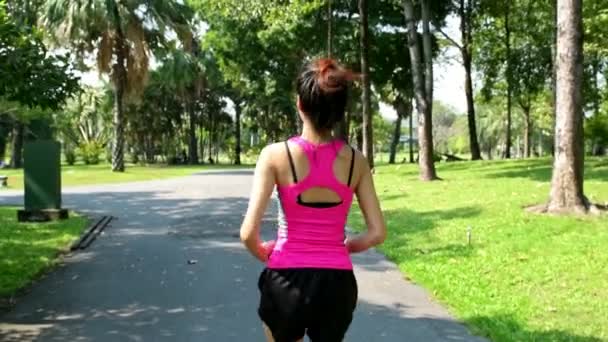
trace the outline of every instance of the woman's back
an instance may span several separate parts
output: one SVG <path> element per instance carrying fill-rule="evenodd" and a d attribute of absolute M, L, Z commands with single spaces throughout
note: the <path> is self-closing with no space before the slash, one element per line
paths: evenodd
<path fill-rule="evenodd" d="M 338 140 L 319 144 L 314 144 L 299 137 L 294 137 L 282 147 L 277 147 L 274 153 L 281 156 L 276 156 L 277 186 L 285 221 L 285 225 L 280 225 L 276 244 L 267 266 L 274 268 L 319 268 L 352 269 L 350 258 L 344 243 L 344 231 L 348 213 L 352 203 L 355 171 L 355 150 Z"/>

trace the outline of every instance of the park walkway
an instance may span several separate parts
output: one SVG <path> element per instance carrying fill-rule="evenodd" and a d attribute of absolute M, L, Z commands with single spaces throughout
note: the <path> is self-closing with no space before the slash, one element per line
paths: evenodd
<path fill-rule="evenodd" d="M 33 287 L 11 312 L 0 315 L 0 342 L 47 341 L 88 341 L 103 342 L 126 341 L 264 341 L 263 334 L 255 310 L 258 298 L 257 278 L 262 266 L 246 253 L 238 238 L 238 230 L 246 205 L 251 182 L 251 170 L 206 173 L 171 180 L 66 189 L 64 197 L 65 206 L 96 216 L 107 214 L 118 217 L 89 249 L 67 256 L 64 265 Z M 395 266 L 375 252 L 368 252 L 355 257 L 360 299 L 355 319 L 346 341 L 351 342 L 395 341 L 484 341 L 469 335 L 464 327 L 453 320 L 442 307 L 430 301 L 425 290 L 405 281 Z M 263 231 L 266 238 L 273 237 L 277 205 L 271 205 L 264 221 Z M 21 193 L 0 192 L 0 204 L 21 204 Z"/>

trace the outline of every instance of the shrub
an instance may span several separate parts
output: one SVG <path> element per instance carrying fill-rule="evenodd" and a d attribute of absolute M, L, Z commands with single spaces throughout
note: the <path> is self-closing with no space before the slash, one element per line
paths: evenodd
<path fill-rule="evenodd" d="M 96 142 L 86 142 L 81 145 L 78 150 L 79 154 L 86 165 L 95 165 L 100 163 L 100 157 L 104 151 L 103 147 L 100 143 Z"/>
<path fill-rule="evenodd" d="M 76 153 L 73 148 L 67 148 L 66 150 L 65 148 L 64 154 L 66 163 L 71 166 L 75 164 L 77 158 Z"/>

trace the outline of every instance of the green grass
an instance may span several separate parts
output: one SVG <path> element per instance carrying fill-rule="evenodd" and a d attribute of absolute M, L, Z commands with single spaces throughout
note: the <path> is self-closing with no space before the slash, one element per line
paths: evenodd
<path fill-rule="evenodd" d="M 111 172 L 109 164 L 101 164 L 99 165 L 88 165 L 62 166 L 62 186 L 73 186 L 95 184 L 121 183 L 128 182 L 153 180 L 184 176 L 190 175 L 196 172 L 201 171 L 215 169 L 238 168 L 246 168 L 246 165 L 239 166 L 229 165 L 205 165 L 183 166 L 165 166 L 161 165 L 153 166 L 141 166 L 127 165 L 125 173 L 117 173 Z M 8 189 L 23 189 L 23 170 L 7 170 L 0 170 L 0 174 L 9 176 L 8 183 Z"/>
<path fill-rule="evenodd" d="M 608 214 L 601 217 L 560 217 L 528 213 L 522 209 L 526 206 L 544 202 L 548 199 L 551 162 L 548 158 L 523 161 L 493 161 L 438 164 L 438 174 L 444 181 L 425 183 L 418 181 L 418 171 L 415 165 L 385 165 L 377 167 L 375 179 L 388 225 L 389 237 L 381 249 L 409 277 L 426 288 L 456 316 L 469 325 L 474 332 L 489 337 L 495 341 L 608 341 Z M 586 161 L 585 192 L 593 202 L 608 203 L 608 160 L 592 159 Z M 350 222 L 357 230 L 363 227 L 361 213 L 354 209 Z M 472 245 L 467 244 L 467 229 L 472 226 Z"/>
<path fill-rule="evenodd" d="M 87 220 L 83 217 L 72 214 L 71 218 L 62 221 L 47 223 L 18 223 L 16 219 L 16 208 L 0 207 L 0 299 L 14 295 L 17 291 L 27 286 L 41 274 L 54 265 L 60 252 L 66 250 L 70 243 L 78 238 L 86 226 Z"/>

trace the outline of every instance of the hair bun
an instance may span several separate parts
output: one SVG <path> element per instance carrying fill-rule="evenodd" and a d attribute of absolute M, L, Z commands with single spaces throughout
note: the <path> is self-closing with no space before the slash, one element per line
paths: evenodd
<path fill-rule="evenodd" d="M 334 59 L 328 58 L 323 58 L 316 61 L 317 76 L 317 82 L 321 90 L 331 93 L 343 89 L 347 87 L 349 83 L 356 79 L 357 77 L 353 72 L 339 65 Z"/>

